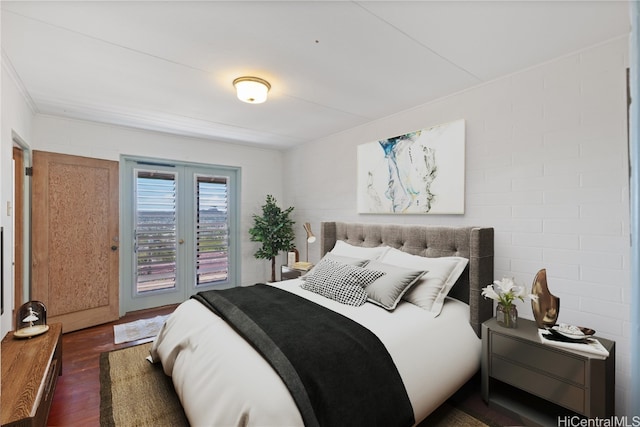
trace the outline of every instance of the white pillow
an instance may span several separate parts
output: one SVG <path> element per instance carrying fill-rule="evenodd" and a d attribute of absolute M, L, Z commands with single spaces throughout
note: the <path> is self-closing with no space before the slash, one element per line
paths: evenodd
<path fill-rule="evenodd" d="M 401 267 L 428 271 L 414 284 L 410 290 L 403 295 L 402 299 L 412 303 L 428 311 L 435 317 L 439 315 L 447 295 L 468 264 L 468 259 L 461 257 L 448 257 L 428 258 L 409 254 L 391 247 L 379 261 Z"/>
<path fill-rule="evenodd" d="M 369 259 L 349 257 L 347 256 L 337 255 L 331 252 L 329 252 L 324 255 L 323 259 L 328 259 L 337 262 L 353 265 L 360 267 L 364 267 L 370 260 Z"/>
<path fill-rule="evenodd" d="M 335 244 L 333 249 L 329 252 L 335 255 L 349 257 L 353 258 L 373 260 L 379 259 L 391 248 L 388 246 L 384 246 L 369 248 L 351 245 L 344 241 L 338 240 Z"/>

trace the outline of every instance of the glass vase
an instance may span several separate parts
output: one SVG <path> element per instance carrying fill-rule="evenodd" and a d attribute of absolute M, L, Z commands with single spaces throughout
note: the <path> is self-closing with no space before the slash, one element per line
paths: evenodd
<path fill-rule="evenodd" d="M 517 309 L 515 305 L 505 306 L 502 304 L 498 303 L 496 310 L 496 319 L 499 325 L 508 328 L 517 328 Z"/>

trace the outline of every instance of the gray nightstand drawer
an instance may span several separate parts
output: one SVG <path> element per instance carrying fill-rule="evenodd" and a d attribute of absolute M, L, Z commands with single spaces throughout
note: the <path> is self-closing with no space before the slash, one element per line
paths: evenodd
<path fill-rule="evenodd" d="M 580 413 L 584 413 L 585 409 L 585 401 L 584 390 L 581 388 L 533 371 L 498 357 L 493 356 L 491 360 L 491 376 L 499 380 L 517 387 L 528 392 Z"/>
<path fill-rule="evenodd" d="M 544 348 L 540 346 L 511 338 L 498 334 L 492 334 L 492 351 L 494 355 L 498 355 L 536 370 L 545 372 L 556 377 L 565 379 L 573 382 L 584 387 L 585 383 L 585 358 L 574 357 L 566 352 L 556 352 L 548 347 Z"/>

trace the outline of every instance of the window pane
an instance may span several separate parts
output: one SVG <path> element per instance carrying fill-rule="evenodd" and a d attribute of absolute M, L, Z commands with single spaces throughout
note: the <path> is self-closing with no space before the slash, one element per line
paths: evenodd
<path fill-rule="evenodd" d="M 228 186 L 227 177 L 196 176 L 197 187 L 196 192 L 197 207 L 195 220 L 196 232 L 196 285 L 208 284 L 228 280 L 229 270 L 229 238 L 228 215 Z"/>
<path fill-rule="evenodd" d="M 176 252 L 177 248 L 176 235 L 176 184 L 175 173 L 161 173 L 138 170 L 136 174 L 136 194 L 135 248 L 137 280 L 136 289 L 138 293 L 174 288 L 176 284 Z"/>

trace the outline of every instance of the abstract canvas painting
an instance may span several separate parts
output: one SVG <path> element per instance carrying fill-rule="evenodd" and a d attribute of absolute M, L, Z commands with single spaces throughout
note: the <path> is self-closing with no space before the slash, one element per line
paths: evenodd
<path fill-rule="evenodd" d="M 358 175 L 357 192 L 359 213 L 436 214 L 464 214 L 465 154 L 465 121 L 463 119 L 393 137 L 358 145 Z"/>

